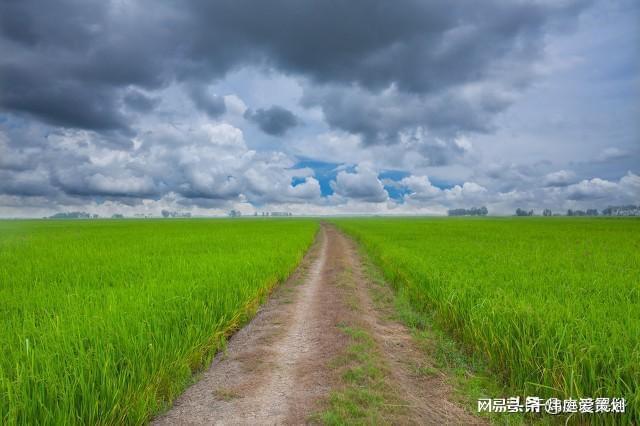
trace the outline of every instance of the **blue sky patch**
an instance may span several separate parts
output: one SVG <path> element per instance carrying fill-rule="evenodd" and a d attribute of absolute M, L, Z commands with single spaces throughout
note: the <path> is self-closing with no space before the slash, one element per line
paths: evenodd
<path fill-rule="evenodd" d="M 338 171 L 337 168 L 342 164 L 338 163 L 323 162 L 314 160 L 304 159 L 294 165 L 293 169 L 309 168 L 314 171 L 314 176 L 319 182 L 322 196 L 328 196 L 334 194 L 330 184 L 331 181 L 335 180 Z M 297 185 L 292 182 L 293 186 Z M 302 183 L 298 181 L 297 184 Z"/>

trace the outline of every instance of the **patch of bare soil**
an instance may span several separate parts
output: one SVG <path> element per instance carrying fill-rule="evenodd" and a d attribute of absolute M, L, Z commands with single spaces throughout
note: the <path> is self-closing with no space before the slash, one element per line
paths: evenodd
<path fill-rule="evenodd" d="M 264 425 L 273 424 L 303 424 L 317 408 L 317 403 L 332 387 L 332 375 L 326 373 L 326 365 L 334 354 L 340 352 L 346 338 L 337 330 L 337 323 L 347 314 L 338 288 L 332 285 L 335 261 L 334 243 L 323 226 L 316 243 L 294 275 L 285 283 L 277 288 L 250 323 L 229 340 L 226 352 L 217 355 L 208 371 L 178 399 L 170 411 L 152 422 L 157 425 L 244 424 Z"/>
<path fill-rule="evenodd" d="M 248 424 L 259 425 L 308 423 L 312 415 L 322 409 L 331 390 L 341 386 L 337 372 L 330 367 L 331 360 L 343 353 L 348 343 L 348 337 L 338 329 L 340 324 L 355 323 L 363 325 L 372 336 L 381 352 L 390 372 L 388 380 L 407 406 L 398 422 L 408 424 L 475 424 L 480 421 L 452 402 L 450 389 L 441 375 L 426 376 L 415 373 L 415 367 L 429 362 L 412 344 L 410 332 L 401 324 L 393 321 L 373 303 L 368 288 L 368 282 L 354 243 L 330 225 L 322 225 L 316 242 L 298 269 L 287 282 L 277 288 L 250 323 L 231 337 L 225 352 L 217 355 L 207 372 L 176 401 L 172 409 L 152 422 L 156 425 Z M 350 269 L 356 286 L 349 289 L 339 283 L 345 269 Z"/>

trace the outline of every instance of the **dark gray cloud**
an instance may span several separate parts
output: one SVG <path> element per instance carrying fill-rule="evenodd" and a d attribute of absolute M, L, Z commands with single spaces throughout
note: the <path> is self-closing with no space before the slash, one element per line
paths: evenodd
<path fill-rule="evenodd" d="M 60 75 L 58 79 L 52 81 L 48 78 L 46 69 L 29 66 L 0 64 L 0 108 L 17 113 L 26 113 L 40 118 L 49 124 L 70 127 L 85 128 L 105 131 L 109 130 L 126 129 L 129 123 L 125 116 L 118 110 L 117 94 L 104 87 L 93 87 L 87 88 L 83 83 L 70 79 L 66 76 Z"/>
<path fill-rule="evenodd" d="M 260 108 L 256 110 L 248 109 L 243 116 L 248 120 L 257 124 L 263 132 L 273 136 L 282 136 L 290 129 L 300 124 L 298 117 L 290 111 L 280 106 L 272 106 L 271 108 L 265 109 Z"/>
<path fill-rule="evenodd" d="M 255 55 L 282 69 L 308 75 L 318 82 L 355 83 L 369 89 L 383 89 L 395 82 L 402 91 L 424 93 L 479 79 L 490 74 L 506 60 L 525 59 L 539 53 L 543 31 L 566 17 L 574 18 L 584 1 L 536 3 L 491 1 L 474 4 L 462 1 L 444 3 L 407 0 L 396 2 L 357 0 L 333 2 L 319 1 L 299 2 L 295 0 L 283 0 L 258 4 L 248 1 L 227 0 L 214 2 L 202 1 L 193 3 L 195 41 L 192 53 L 196 55 L 213 52 L 223 52 L 222 59 L 217 55 L 210 57 L 222 67 L 239 59 L 226 43 L 231 42 L 234 48 L 240 47 L 244 57 Z"/>
<path fill-rule="evenodd" d="M 235 67 L 248 64 L 265 64 L 285 72 L 308 76 L 313 82 L 360 86 L 375 93 L 392 85 L 404 93 L 434 93 L 518 69 L 509 84 L 523 85 L 529 82 L 528 67 L 541 51 L 545 29 L 576 15 L 584 1 L 538 3 L 490 1 L 471 5 L 465 1 L 440 3 L 411 0 L 397 2 L 353 0 L 340 2 L 310 1 L 303 5 L 293 0 L 282 0 L 266 3 L 231 0 L 197 1 L 184 4 L 145 1 L 133 3 L 81 2 L 69 0 L 52 3 L 27 1 L 3 1 L 0 7 L 3 58 L 0 63 L 2 109 L 27 112 L 56 125 L 98 130 L 128 127 L 117 106 L 124 87 L 158 88 L 173 80 L 204 81 L 219 78 Z M 440 126 L 454 126 L 455 112 L 452 117 L 440 116 Z M 501 109 L 503 102 L 493 105 L 482 104 L 482 110 Z M 357 123 L 340 127 L 358 129 Z"/>
<path fill-rule="evenodd" d="M 8 39 L 25 47 L 64 46 L 69 49 L 85 48 L 96 40 L 100 25 L 106 20 L 109 6 L 108 2 L 86 2 L 71 0 L 64 0 L 58 1 L 54 4 L 43 4 L 33 0 L 17 1 L 8 0 L 0 2 L 0 33 Z M 62 21 L 66 25 L 60 25 Z"/>
<path fill-rule="evenodd" d="M 474 93 L 467 93 L 463 90 L 445 90 L 431 96 L 410 94 L 391 89 L 379 93 L 375 93 L 356 87 L 333 86 L 308 87 L 301 102 L 306 106 L 320 106 L 327 122 L 331 127 L 361 136 L 365 145 L 397 143 L 402 136 L 412 138 L 418 128 L 422 128 L 422 135 L 433 139 L 437 137 L 451 140 L 463 132 L 475 132 L 486 133 L 492 130 L 492 117 L 511 103 L 507 96 L 485 90 L 479 90 Z M 441 160 L 433 163 L 440 164 Z M 452 143 L 451 148 L 456 149 Z M 442 155 L 436 154 L 443 159 Z"/>
<path fill-rule="evenodd" d="M 138 90 L 133 89 L 126 93 L 123 99 L 127 107 L 142 113 L 147 113 L 151 111 L 157 107 L 161 101 L 159 98 L 155 97 L 148 96 Z"/>
<path fill-rule="evenodd" d="M 122 99 L 129 93 L 126 88 L 134 86 L 149 89 L 161 87 L 173 74 L 167 63 L 176 57 L 167 53 L 179 41 L 166 38 L 168 31 L 157 21 L 163 17 L 161 13 L 147 14 L 141 4 L 137 6 L 104 2 L 83 2 L 64 0 L 53 4 L 27 0 L 23 1 L 3 1 L 0 5 L 0 48 L 3 53 L 0 63 L 0 110 L 29 115 L 49 124 L 62 127 L 89 129 L 99 131 L 130 131 L 131 119 L 121 111 Z"/>
<path fill-rule="evenodd" d="M 36 196 L 50 196 L 56 193 L 54 189 L 50 187 L 47 175 L 43 176 L 30 170 L 28 173 L 5 170 L 0 169 L 0 194 L 23 196 L 31 197 Z"/>
<path fill-rule="evenodd" d="M 210 118 L 216 118 L 225 113 L 226 109 L 224 98 L 221 96 L 210 93 L 206 87 L 196 85 L 191 88 L 190 92 L 191 98 L 196 106 L 207 114 Z"/>
<path fill-rule="evenodd" d="M 241 61 L 259 61 L 283 72 L 306 76 L 309 80 L 304 105 L 321 107 L 329 125 L 334 128 L 361 135 L 365 143 L 396 143 L 401 133 L 422 126 L 432 129 L 435 135 L 450 137 L 460 132 L 486 132 L 492 129 L 492 118 L 512 103 L 512 94 L 528 86 L 535 75 L 534 67 L 543 50 L 545 34 L 556 26 L 571 27 L 584 1 L 537 3 L 491 1 L 471 5 L 467 2 L 438 3 L 419 1 L 383 2 L 358 1 L 342 2 L 307 2 L 303 8 L 297 2 L 284 0 L 262 4 L 251 4 L 251 14 L 245 1 L 202 2 L 196 3 L 197 19 L 192 55 L 217 59 L 215 63 L 201 63 L 199 70 L 203 73 L 210 65 L 221 74 Z M 474 84 L 492 83 L 480 93 L 474 93 Z M 230 42 L 237 50 L 229 51 L 222 40 Z M 242 59 L 237 59 L 240 51 L 244 52 Z"/>
<path fill-rule="evenodd" d="M 575 181 L 575 173 L 571 171 L 564 170 L 561 170 L 547 174 L 544 178 L 543 183 L 548 187 L 564 187 L 569 185 Z"/>

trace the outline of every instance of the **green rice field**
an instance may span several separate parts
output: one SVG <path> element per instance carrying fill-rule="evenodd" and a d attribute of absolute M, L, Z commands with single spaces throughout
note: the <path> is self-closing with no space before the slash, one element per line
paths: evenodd
<path fill-rule="evenodd" d="M 436 219 L 343 219 L 335 221 L 343 230 L 357 239 L 403 298 L 419 311 L 429 315 L 468 349 L 482 355 L 492 370 L 519 395 L 564 398 L 597 397 L 625 397 L 627 401 L 626 415 L 617 419 L 623 423 L 640 420 L 640 219 L 549 218 Z"/>
<path fill-rule="evenodd" d="M 193 374 L 207 366 L 215 352 L 223 348 L 227 336 L 247 321 L 267 294 L 293 271 L 313 241 L 319 226 L 317 219 L 193 220 L 0 221 L 0 424 L 142 424 L 167 407 L 193 380 Z M 356 239 L 403 299 L 454 337 L 464 349 L 485 360 L 490 371 L 516 395 L 547 398 L 624 397 L 627 401 L 626 415 L 615 418 L 624 423 L 640 420 L 640 220 L 603 218 L 352 218 L 331 220 Z"/>
<path fill-rule="evenodd" d="M 224 343 L 224 336 L 242 324 L 276 283 L 285 279 L 296 266 L 313 240 L 319 224 L 304 220 L 150 220 L 98 221 L 0 221 L 0 420 L 0 424 L 141 424 L 176 397 L 192 380 L 192 373 L 207 365 L 212 356 Z"/>

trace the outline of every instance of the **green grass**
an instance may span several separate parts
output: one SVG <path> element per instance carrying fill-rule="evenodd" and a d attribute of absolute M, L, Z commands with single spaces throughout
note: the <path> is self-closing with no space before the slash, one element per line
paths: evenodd
<path fill-rule="evenodd" d="M 334 222 L 359 241 L 403 299 L 407 300 L 416 311 L 430 318 L 447 331 L 468 350 L 482 357 L 500 380 L 520 395 L 566 398 L 595 397 L 625 397 L 628 405 L 626 415 L 591 415 L 581 420 L 611 423 L 640 422 L 640 221 L 634 219 L 540 218 L 506 219 L 343 219 Z"/>
<path fill-rule="evenodd" d="M 349 337 L 350 342 L 344 353 L 334 359 L 331 366 L 341 372 L 341 385 L 338 389 L 334 389 L 329 396 L 325 410 L 318 416 L 322 423 L 328 425 L 361 424 L 390 424 L 387 418 L 389 413 L 388 402 L 396 399 L 386 380 L 386 374 L 373 339 L 364 329 L 342 324 L 339 329 Z"/>
<path fill-rule="evenodd" d="M 345 268 L 338 280 L 338 284 L 344 291 L 345 302 L 351 309 L 353 315 L 337 325 L 338 329 L 349 339 L 346 348 L 329 362 L 329 368 L 339 375 L 339 384 L 333 388 L 323 405 L 323 410 L 312 417 L 311 421 L 329 425 L 375 425 L 402 424 L 398 419 L 398 415 L 405 411 L 406 404 L 399 396 L 390 379 L 390 373 L 380 348 L 367 327 L 360 319 L 361 305 L 358 297 L 355 293 L 355 283 L 352 269 Z"/>
<path fill-rule="evenodd" d="M 246 321 L 273 286 L 289 275 L 313 240 L 318 223 L 301 220 L 202 220 L 132 221 L 0 221 L 0 424 L 140 424 L 163 410 L 224 345 L 226 336 Z M 614 423 L 640 422 L 640 220 L 629 219 L 545 218 L 503 219 L 341 219 L 334 222 L 358 240 L 410 308 L 412 326 L 431 320 L 451 335 L 465 349 L 481 359 L 516 394 L 564 398 L 625 396 L 628 404 L 626 416 L 589 416 L 582 420 Z M 351 356 L 343 378 L 350 386 L 332 395 L 331 410 L 324 413 L 327 424 L 338 418 L 369 419 L 358 407 L 376 407 L 386 390 L 379 388 L 379 372 L 370 353 L 370 341 L 355 328 L 343 329 L 353 339 Z"/>
<path fill-rule="evenodd" d="M 485 362 L 481 355 L 473 353 L 465 353 L 464 348 L 433 321 L 433 312 L 423 310 L 417 311 L 405 295 L 391 289 L 381 270 L 372 261 L 369 255 L 361 248 L 360 251 L 370 283 L 369 290 L 376 308 L 386 313 L 390 319 L 404 323 L 411 332 L 413 343 L 423 356 L 423 361 L 412 365 L 413 374 L 428 377 L 444 373 L 453 389 L 453 399 L 474 414 L 478 399 L 509 393 L 503 384 L 496 381 L 488 370 Z M 504 424 L 523 424 L 524 418 L 520 415 L 511 415 L 507 418 L 498 415 L 484 412 L 478 414 L 490 422 Z"/>
<path fill-rule="evenodd" d="M 274 285 L 289 276 L 311 243 L 318 226 L 315 222 L 302 220 L 197 220 L 131 221 L 0 221 L 0 424 L 142 424 L 164 408 L 193 380 L 192 375 L 208 363 L 215 352 L 224 346 L 226 336 L 244 322 Z"/>

